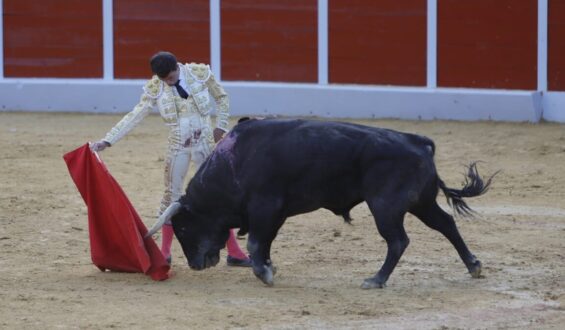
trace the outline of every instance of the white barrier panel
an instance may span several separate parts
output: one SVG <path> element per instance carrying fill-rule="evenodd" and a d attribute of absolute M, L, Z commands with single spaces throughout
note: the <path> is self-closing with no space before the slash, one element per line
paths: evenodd
<path fill-rule="evenodd" d="M 542 106 L 543 108 L 542 118 L 545 120 L 550 121 L 565 123 L 565 92 L 545 92 L 543 98 Z"/>
<path fill-rule="evenodd" d="M 550 111 L 551 104 L 542 99 L 542 93 L 533 91 L 510 91 L 502 90 L 405 88 L 373 86 L 233 82 L 224 82 L 223 85 L 230 95 L 232 115 L 257 115 L 312 116 L 339 118 L 390 118 L 431 120 L 436 119 L 514 121 L 538 122 L 542 115 L 542 102 L 546 113 L 553 114 L 548 120 L 565 121 L 563 110 L 563 98 L 555 97 L 557 109 Z M 45 111 L 119 113 L 130 111 L 139 99 L 144 80 L 60 79 L 0 79 L 0 110 L 5 111 Z"/>
<path fill-rule="evenodd" d="M 140 98 L 145 80 L 113 80 L 109 81 L 94 79 L 5 79 L 0 81 L 0 109 L 4 111 L 39 111 L 112 113 L 131 111 Z"/>
<path fill-rule="evenodd" d="M 224 83 L 230 94 L 235 113 L 250 114 L 333 117 L 338 118 L 387 118 L 431 120 L 436 119 L 469 120 L 520 121 L 538 122 L 541 117 L 541 93 L 530 91 L 512 91 L 465 89 L 438 89 L 355 86 L 322 86 L 316 85 L 282 84 Z"/>

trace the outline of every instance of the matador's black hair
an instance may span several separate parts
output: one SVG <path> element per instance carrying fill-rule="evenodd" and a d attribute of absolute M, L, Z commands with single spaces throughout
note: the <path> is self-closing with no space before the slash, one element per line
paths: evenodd
<path fill-rule="evenodd" d="M 152 56 L 150 63 L 152 72 L 161 78 L 166 78 L 170 72 L 177 70 L 177 61 L 176 56 L 169 52 L 161 51 Z"/>

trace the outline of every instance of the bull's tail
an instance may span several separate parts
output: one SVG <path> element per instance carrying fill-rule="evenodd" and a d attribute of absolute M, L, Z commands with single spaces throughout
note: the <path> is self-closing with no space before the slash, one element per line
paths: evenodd
<path fill-rule="evenodd" d="M 447 187 L 443 181 L 438 176 L 438 185 L 445 195 L 448 203 L 453 209 L 456 214 L 464 216 L 472 216 L 474 212 L 462 198 L 475 197 L 483 194 L 487 192 L 494 177 L 499 171 L 495 173 L 484 182 L 484 181 L 479 174 L 476 165 L 475 161 L 468 166 L 468 171 L 465 180 L 465 184 L 463 188 L 459 190 Z"/>

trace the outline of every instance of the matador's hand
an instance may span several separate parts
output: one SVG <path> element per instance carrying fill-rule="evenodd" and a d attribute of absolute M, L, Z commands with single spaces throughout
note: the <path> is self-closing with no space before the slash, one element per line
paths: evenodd
<path fill-rule="evenodd" d="M 213 132 L 214 142 L 216 143 L 222 139 L 225 132 L 221 129 L 217 128 L 215 128 Z"/>
<path fill-rule="evenodd" d="M 103 151 L 105 149 L 111 145 L 107 142 L 102 140 L 99 141 L 95 142 L 90 145 L 91 150 L 97 152 Z"/>

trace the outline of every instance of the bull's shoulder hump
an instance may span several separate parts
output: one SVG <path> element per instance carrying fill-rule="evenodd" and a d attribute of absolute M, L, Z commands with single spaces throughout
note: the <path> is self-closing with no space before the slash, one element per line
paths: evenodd
<path fill-rule="evenodd" d="M 273 138 L 281 138 L 288 135 L 297 135 L 306 134 L 311 137 L 317 136 L 348 135 L 358 137 L 371 135 L 376 133 L 385 134 L 383 129 L 343 122 L 324 121 L 300 119 L 261 119 L 259 120 L 247 120 L 240 123 L 233 128 L 234 132 L 240 135 L 267 136 Z M 308 134 L 305 132 L 312 132 Z"/>
<path fill-rule="evenodd" d="M 304 122 L 304 120 L 294 119 L 249 119 L 239 123 L 234 127 L 233 131 L 240 133 L 251 130 L 256 131 L 264 131 L 267 133 L 270 131 L 284 129 L 291 129 L 300 125 Z"/>

